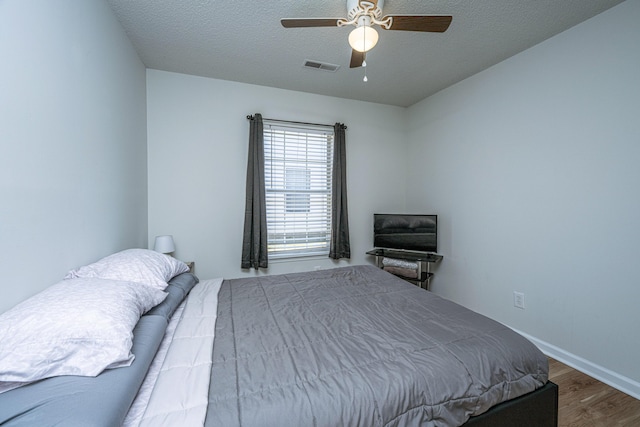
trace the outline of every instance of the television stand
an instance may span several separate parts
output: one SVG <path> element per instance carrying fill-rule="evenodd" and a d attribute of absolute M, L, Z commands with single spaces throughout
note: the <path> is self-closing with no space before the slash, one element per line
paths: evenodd
<path fill-rule="evenodd" d="M 400 274 L 393 274 L 422 288 L 429 290 L 430 278 L 434 275 L 430 271 L 430 264 L 439 262 L 443 259 L 442 255 L 430 252 L 378 248 L 374 248 L 365 254 L 375 256 L 376 267 L 384 268 L 383 259 L 387 258 L 415 262 L 417 266 L 416 278 L 410 277 L 406 277 Z"/>

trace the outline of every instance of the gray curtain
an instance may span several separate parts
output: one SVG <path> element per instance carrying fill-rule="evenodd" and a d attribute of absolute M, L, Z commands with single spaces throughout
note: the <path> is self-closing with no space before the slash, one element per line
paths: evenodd
<path fill-rule="evenodd" d="M 345 125 L 337 122 L 334 127 L 334 149 L 333 164 L 332 187 L 332 207 L 331 236 L 329 257 L 333 259 L 350 258 L 350 248 L 347 203 L 346 166 Z"/>
<path fill-rule="evenodd" d="M 250 123 L 249 146 L 246 188 L 245 217 L 243 239 L 241 268 L 246 269 L 268 268 L 265 186 L 264 167 L 264 154 L 263 123 L 261 114 L 255 114 L 255 116 L 249 116 Z"/>

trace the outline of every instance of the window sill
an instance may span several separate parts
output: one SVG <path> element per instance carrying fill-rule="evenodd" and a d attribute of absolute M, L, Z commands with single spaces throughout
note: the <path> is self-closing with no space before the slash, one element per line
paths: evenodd
<path fill-rule="evenodd" d="M 296 256 L 291 255 L 275 257 L 271 256 L 269 258 L 269 262 L 272 263 L 298 262 L 302 261 L 313 260 L 323 260 L 328 259 L 328 253 L 324 254 L 302 255 L 294 255 Z"/>

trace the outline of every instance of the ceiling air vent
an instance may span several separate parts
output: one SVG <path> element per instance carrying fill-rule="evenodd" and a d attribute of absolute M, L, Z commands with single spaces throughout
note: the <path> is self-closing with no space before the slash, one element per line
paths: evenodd
<path fill-rule="evenodd" d="M 309 60 L 305 60 L 304 65 L 304 67 L 314 69 L 326 71 L 331 72 L 336 72 L 337 70 L 340 66 L 335 64 L 325 63 L 322 62 Z"/>

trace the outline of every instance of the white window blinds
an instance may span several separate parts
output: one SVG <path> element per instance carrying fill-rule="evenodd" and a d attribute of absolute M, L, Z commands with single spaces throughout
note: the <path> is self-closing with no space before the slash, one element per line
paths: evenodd
<path fill-rule="evenodd" d="M 271 122 L 264 120 L 265 175 L 268 252 L 270 258 L 278 258 L 317 255 L 327 255 L 329 251 L 331 219 L 331 189 L 333 146 L 334 137 L 332 128 L 309 125 L 293 125 Z"/>

